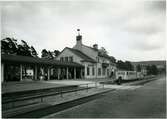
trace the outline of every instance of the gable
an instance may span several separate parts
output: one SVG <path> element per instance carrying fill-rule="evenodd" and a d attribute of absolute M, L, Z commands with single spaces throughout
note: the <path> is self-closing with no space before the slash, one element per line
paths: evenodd
<path fill-rule="evenodd" d="M 95 63 L 96 61 L 82 52 L 78 50 L 74 49 L 72 49 L 70 48 L 71 51 L 78 56 L 84 60 L 81 61 L 91 62 Z"/>
<path fill-rule="evenodd" d="M 57 60 L 60 60 L 61 57 L 68 57 L 72 56 L 73 57 L 73 61 L 76 62 L 81 62 L 79 63 L 84 62 L 90 62 L 95 63 L 96 61 L 82 52 L 78 50 L 71 48 L 66 47 L 60 54 L 57 58 Z"/>
<path fill-rule="evenodd" d="M 78 56 L 69 49 L 68 48 L 64 48 L 62 52 L 55 58 L 58 60 L 60 60 L 61 57 L 71 57 L 72 55 L 73 59 L 73 62 L 76 62 L 81 64 L 81 60 L 84 60 Z"/>

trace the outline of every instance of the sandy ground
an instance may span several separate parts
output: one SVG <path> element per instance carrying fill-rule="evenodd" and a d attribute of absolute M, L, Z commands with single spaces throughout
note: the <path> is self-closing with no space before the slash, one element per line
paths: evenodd
<path fill-rule="evenodd" d="M 51 115 L 50 117 L 55 118 L 123 118 L 121 117 L 128 118 L 165 118 L 166 114 L 166 84 L 165 77 L 161 78 L 157 80 L 152 81 L 140 87 L 136 88 L 129 88 L 121 90 L 118 90 L 104 94 L 102 98 L 99 98 L 94 100 L 65 110 Z"/>

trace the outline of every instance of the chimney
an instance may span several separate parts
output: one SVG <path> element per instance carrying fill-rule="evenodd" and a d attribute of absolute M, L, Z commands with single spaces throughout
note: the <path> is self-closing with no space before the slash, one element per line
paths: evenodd
<path fill-rule="evenodd" d="M 77 29 L 78 33 L 78 35 L 76 37 L 76 44 L 77 46 L 81 46 L 82 44 L 82 35 L 80 35 L 80 31 L 79 33 L 80 29 Z"/>
<path fill-rule="evenodd" d="M 98 49 L 98 44 L 94 44 L 93 47 L 94 49 Z"/>

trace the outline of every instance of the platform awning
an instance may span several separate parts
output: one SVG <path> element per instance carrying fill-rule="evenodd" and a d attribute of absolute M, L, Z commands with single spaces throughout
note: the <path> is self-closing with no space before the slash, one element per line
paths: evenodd
<path fill-rule="evenodd" d="M 47 65 L 52 65 L 62 67 L 84 67 L 83 65 L 73 62 L 62 62 L 57 60 L 51 59 L 45 59 L 34 57 L 25 56 L 15 55 L 2 54 L 1 57 L 1 62 L 9 63 L 13 63 L 26 64 L 32 64 Z"/>

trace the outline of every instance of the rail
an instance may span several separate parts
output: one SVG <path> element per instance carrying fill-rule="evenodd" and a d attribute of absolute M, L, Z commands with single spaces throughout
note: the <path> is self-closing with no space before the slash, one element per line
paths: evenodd
<path fill-rule="evenodd" d="M 77 89 L 73 89 L 67 90 L 59 89 L 58 91 L 54 92 L 52 91 L 48 93 L 44 93 L 42 92 L 39 94 L 31 95 L 29 96 L 19 97 L 12 99 L 11 98 L 6 100 L 4 98 L 2 101 L 3 106 L 5 104 L 9 104 L 9 102 L 12 106 L 9 108 L 8 109 L 19 107 L 27 105 L 31 105 L 29 104 L 19 105 L 19 106 L 14 104 L 18 103 L 16 102 L 23 101 L 37 99 L 41 100 L 37 102 L 39 103 L 43 103 L 45 98 L 51 96 L 60 95 L 61 98 L 63 98 L 63 95 L 66 93 L 75 92 L 76 95 L 77 93 L 77 92 L 82 90 L 86 90 L 87 93 L 90 90 L 88 89 L 95 88 L 103 86 L 101 87 L 104 88 L 104 84 L 99 84 L 96 82 L 92 82 L 94 83 L 88 83 L 76 85 L 73 86 L 77 86 Z"/>

